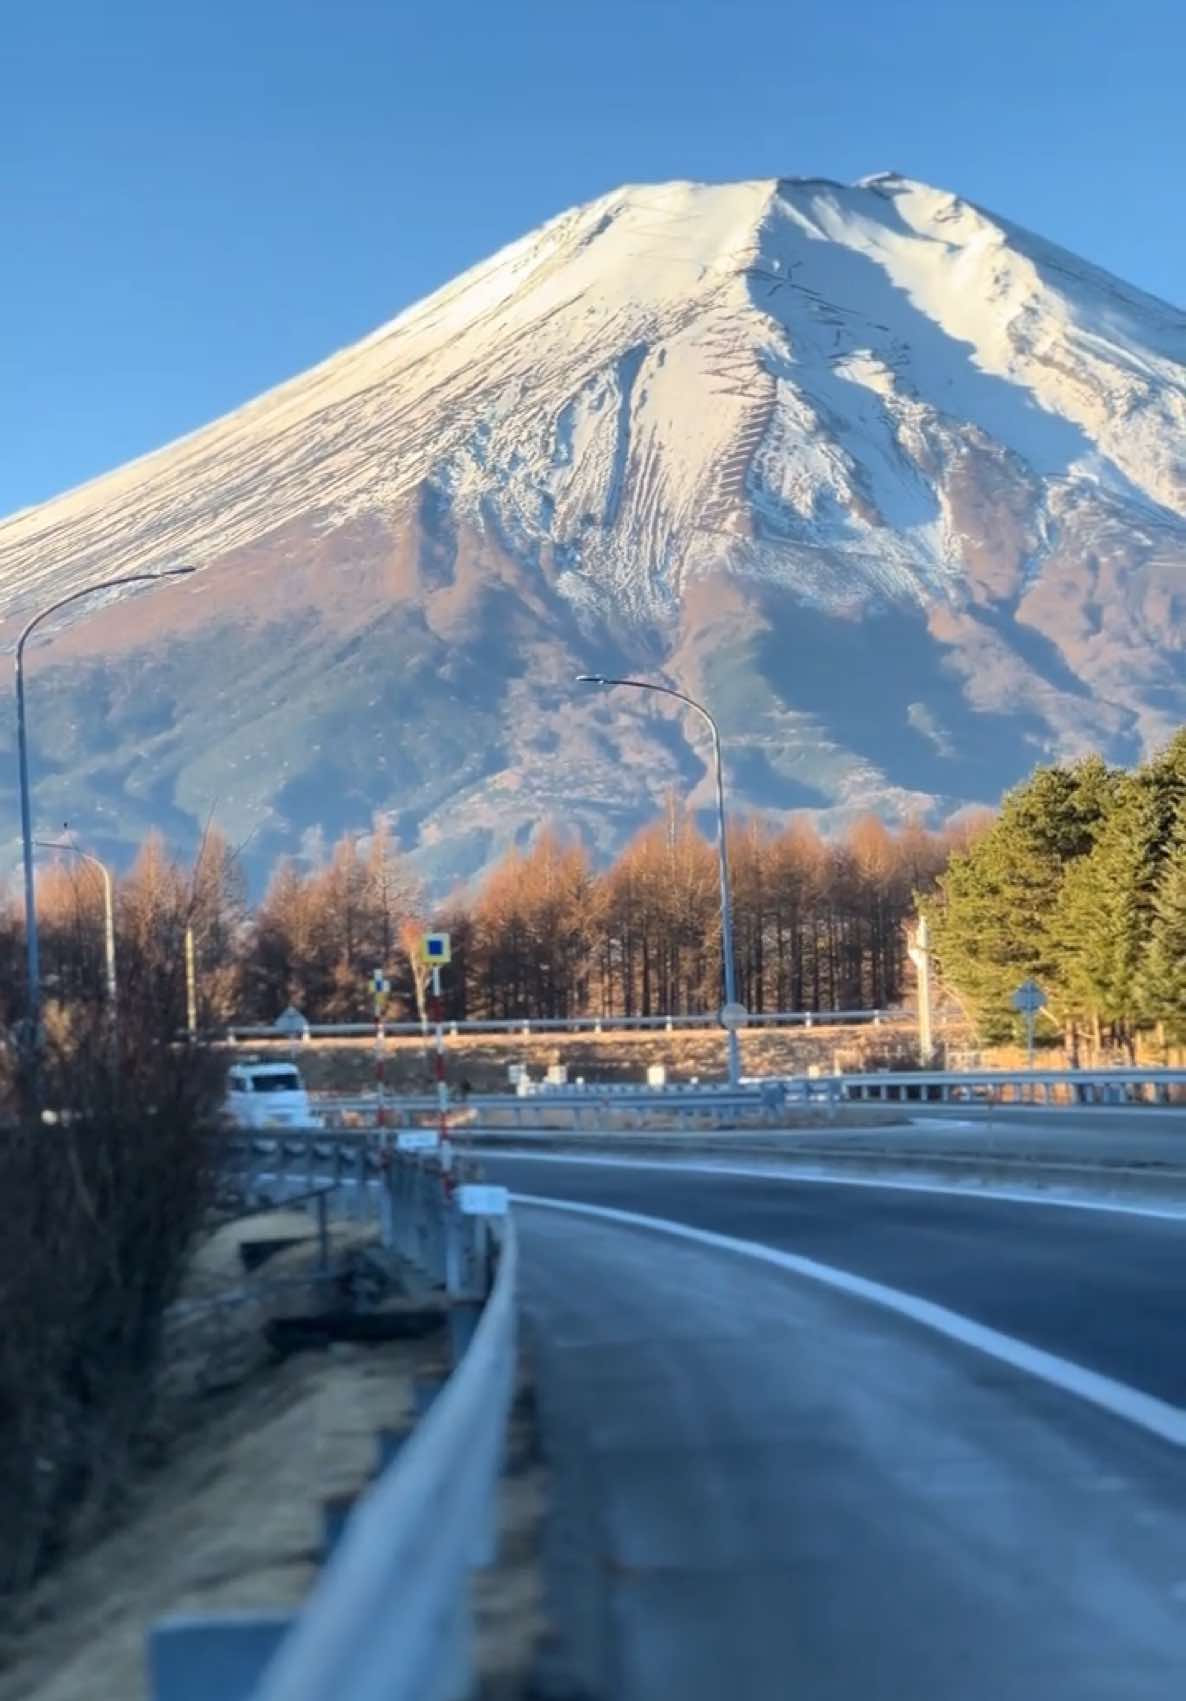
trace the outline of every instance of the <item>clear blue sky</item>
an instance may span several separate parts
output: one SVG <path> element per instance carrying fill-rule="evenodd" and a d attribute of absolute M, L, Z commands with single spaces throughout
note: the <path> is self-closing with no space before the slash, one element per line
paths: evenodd
<path fill-rule="evenodd" d="M 1178 0 L 440 0 L 11 0 L 0 39 L 0 378 L 4 424 L 0 453 L 0 514 L 46 497 L 202 423 L 367 332 L 417 297 L 551 214 L 626 181 L 806 174 L 850 179 L 889 167 L 948 187 L 1010 215 L 1172 301 L 1186 301 L 1186 121 L 1183 117 L 1186 9 Z"/>

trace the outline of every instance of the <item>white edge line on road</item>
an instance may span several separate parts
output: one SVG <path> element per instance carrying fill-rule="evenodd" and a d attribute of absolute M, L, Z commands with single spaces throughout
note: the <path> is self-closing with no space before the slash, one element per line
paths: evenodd
<path fill-rule="evenodd" d="M 660 1233 L 775 1267 L 894 1313 L 1126 1421 L 1175 1446 L 1186 1447 L 1186 1411 L 1087 1368 L 1016 1339 L 930 1301 L 831 1266 L 755 1242 L 636 1212 L 515 1192 L 511 1197 L 518 1204 L 574 1214 Z"/>
<path fill-rule="evenodd" d="M 1186 1202 L 1176 1208 L 1091 1199 L 1024 1189 L 1010 1189 L 971 1182 L 961 1184 L 846 1175 L 821 1168 L 818 1172 L 767 1166 L 747 1167 L 737 1163 L 635 1158 L 535 1151 L 502 1151 L 474 1146 L 471 1150 L 491 1163 L 505 1160 L 582 1165 L 775 1180 L 790 1186 L 797 1183 L 846 1186 L 909 1192 L 1126 1215 L 1180 1222 L 1186 1221 Z"/>

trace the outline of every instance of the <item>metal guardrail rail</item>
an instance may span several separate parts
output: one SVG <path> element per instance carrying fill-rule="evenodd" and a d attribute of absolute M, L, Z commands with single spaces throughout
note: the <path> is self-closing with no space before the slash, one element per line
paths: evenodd
<path fill-rule="evenodd" d="M 1108 1104 L 1142 1102 L 1170 1103 L 1170 1089 L 1186 1087 L 1186 1069 L 1156 1067 L 1073 1070 L 983 1070 L 964 1072 L 916 1071 L 856 1073 L 824 1078 L 808 1083 L 812 1089 L 826 1087 L 844 1102 L 970 1102 L 1068 1104 Z"/>
<path fill-rule="evenodd" d="M 681 1114 L 721 1117 L 754 1113 L 776 1114 L 789 1098 L 804 1098 L 805 1091 L 776 1080 L 744 1087 L 675 1085 L 664 1088 L 629 1083 L 591 1084 L 524 1094 L 470 1094 L 451 1105 L 451 1121 L 463 1128 L 471 1119 L 491 1115 L 508 1116 L 516 1123 L 528 1123 L 551 1111 L 570 1111 L 579 1116 L 650 1110 L 674 1110 Z M 352 1126 L 360 1133 L 377 1118 L 380 1103 L 375 1095 L 345 1096 L 322 1095 L 316 1098 L 317 1110 L 325 1116 L 326 1132 L 330 1137 Z M 425 1118 L 435 1121 L 439 1113 L 439 1100 L 431 1095 L 384 1096 L 382 1108 L 386 1128 L 411 1127 Z"/>
<path fill-rule="evenodd" d="M 447 1185 L 440 1157 L 377 1149 L 372 1141 L 315 1131 L 276 1140 L 245 1131 L 230 1154 L 230 1175 L 283 1197 L 298 1197 L 313 1171 L 332 1177 L 332 1190 L 379 1213 L 385 1243 L 403 1253 L 448 1294 L 455 1366 L 424 1415 L 348 1519 L 310 1596 L 296 1617 L 254 1613 L 173 1618 L 160 1621 L 149 1635 L 156 1701 L 327 1701 L 467 1701 L 474 1692 L 471 1573 L 496 1558 L 498 1489 L 516 1373 L 517 1246 L 512 1219 L 482 1214 L 505 1209 L 505 1189 Z"/>
<path fill-rule="evenodd" d="M 716 1029 L 720 1026 L 716 1012 L 687 1015 L 629 1016 L 579 1016 L 559 1018 L 517 1018 L 478 1020 L 451 1020 L 442 1024 L 446 1034 L 528 1034 L 538 1032 L 600 1033 L 606 1031 Z M 783 1011 L 752 1013 L 746 1017 L 745 1027 L 877 1025 L 904 1014 L 887 1009 L 835 1011 Z M 270 1025 L 230 1022 L 221 1035 L 231 1043 L 243 1039 L 301 1040 L 301 1032 L 294 1034 Z M 309 1023 L 306 1030 L 310 1037 L 363 1037 L 375 1035 L 375 1022 Z M 414 1021 L 384 1021 L 385 1035 L 422 1035 L 434 1031 L 435 1025 Z"/>
<path fill-rule="evenodd" d="M 711 1083 L 533 1083 L 526 1092 L 469 1094 L 452 1107 L 472 1118 L 495 1112 L 523 1124 L 549 1110 L 570 1110 L 580 1115 L 638 1110 L 662 1110 L 677 1115 L 775 1114 L 786 1103 L 812 1103 L 827 1107 L 853 1103 L 966 1102 L 1066 1104 L 1169 1103 L 1172 1089 L 1186 1088 L 1186 1069 L 1148 1067 L 1097 1070 L 883 1071 L 835 1075 L 755 1078 L 736 1087 Z M 420 1094 L 384 1098 L 384 1118 L 389 1125 L 412 1125 L 418 1117 L 437 1113 L 436 1096 Z M 329 1118 L 375 1116 L 378 1102 L 374 1095 L 326 1095 L 316 1097 Z"/>
<path fill-rule="evenodd" d="M 464 1701 L 473 1691 L 473 1655 L 469 1597 L 471 1571 L 493 1559 L 496 1533 L 496 1498 L 515 1370 L 517 1251 L 513 1225 L 508 1221 L 494 1285 L 466 1354 L 395 1461 L 356 1510 L 296 1625 L 281 1645 L 252 1701 L 323 1701 L 330 1696 L 349 1701 Z"/>

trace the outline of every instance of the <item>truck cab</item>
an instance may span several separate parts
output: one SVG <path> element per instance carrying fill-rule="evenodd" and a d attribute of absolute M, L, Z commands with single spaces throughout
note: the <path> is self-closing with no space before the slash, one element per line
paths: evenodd
<path fill-rule="evenodd" d="M 228 1072 L 225 1111 L 230 1121 L 237 1127 L 248 1129 L 279 1128 L 309 1129 L 322 1127 L 322 1120 L 312 1109 L 308 1093 L 298 1068 L 292 1062 L 264 1062 L 252 1060 L 232 1065 Z"/>

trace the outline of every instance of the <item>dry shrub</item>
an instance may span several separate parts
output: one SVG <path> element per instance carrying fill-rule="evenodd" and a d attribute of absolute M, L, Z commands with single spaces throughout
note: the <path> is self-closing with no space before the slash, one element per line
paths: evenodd
<path fill-rule="evenodd" d="M 117 1058 L 102 1014 L 83 1015 L 47 1040 L 39 1113 L 25 1082 L 14 1080 L 0 1137 L 0 1190 L 5 1216 L 0 1242 L 0 1525 L 6 1533 L 0 1560 L 0 1590 L 20 1588 L 71 1542 L 88 1535 L 116 1504 L 133 1454 L 151 1419 L 164 1313 L 175 1296 L 208 1202 L 218 1160 L 217 1073 L 208 1054 L 173 1043 L 170 1014 L 145 1003 L 122 1018 Z"/>

